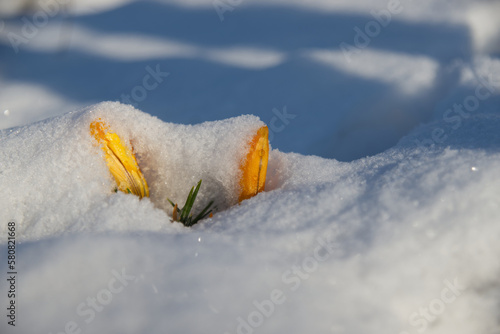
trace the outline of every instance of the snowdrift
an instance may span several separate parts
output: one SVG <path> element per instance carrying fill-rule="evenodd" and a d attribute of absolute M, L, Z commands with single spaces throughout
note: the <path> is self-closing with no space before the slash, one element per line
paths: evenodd
<path fill-rule="evenodd" d="M 495 113 L 475 114 L 461 120 L 460 126 L 446 133 L 446 140 L 427 145 L 437 129 L 451 125 L 439 120 L 419 128 L 384 153 L 349 163 L 271 150 L 266 191 L 237 205 L 236 176 L 238 162 L 249 138 L 263 123 L 254 115 L 190 126 L 167 123 L 120 103 L 103 103 L 24 127 L 3 130 L 0 134 L 0 207 L 1 245 L 6 247 L 7 221 L 16 221 L 18 238 L 19 313 L 16 331 L 30 334 L 35 327 L 40 333 L 182 333 L 406 333 L 494 333 L 499 324 L 500 224 L 500 168 L 499 139 L 500 117 Z M 95 117 L 104 117 L 125 140 L 132 141 L 140 165 L 150 186 L 151 197 L 139 200 L 136 196 L 113 192 L 113 181 L 98 149 L 92 145 L 88 125 Z M 199 178 L 204 181 L 200 194 L 199 207 L 215 196 L 221 212 L 190 229 L 169 220 L 170 209 L 165 197 L 183 199 Z M 1 321 L 0 332 L 9 332 L 12 328 Z M 6 281 L 2 279 L 1 290 L 6 291 Z M 6 252 L 2 252 L 2 263 L 6 262 Z"/>
<path fill-rule="evenodd" d="M 2 218 L 23 221 L 19 231 L 23 238 L 43 237 L 68 231 L 81 231 L 89 229 L 88 221 L 94 221 L 98 230 L 112 229 L 129 224 L 112 217 L 118 215 L 135 222 L 129 225 L 139 227 L 136 223 L 140 219 L 134 212 L 152 211 L 153 216 L 144 222 L 143 229 L 165 229 L 169 220 L 158 208 L 172 214 L 172 208 L 167 198 L 183 203 L 191 187 L 202 178 L 203 186 L 195 204 L 198 209 L 214 199 L 217 207 L 222 210 L 238 202 L 239 163 L 245 156 L 248 144 L 254 134 L 264 123 L 254 116 L 245 116 L 193 126 L 168 124 L 128 106 L 109 102 L 94 106 L 22 128 L 7 130 L 2 133 L 2 148 L 1 159 L 4 163 L 1 177 L 6 189 L 4 203 L 6 209 L 2 211 Z M 89 133 L 89 124 L 96 119 L 104 119 L 125 141 L 132 144 L 151 191 L 150 199 L 141 201 L 125 196 L 117 202 L 109 196 L 116 186 L 103 160 L 103 153 L 98 149 Z M 95 216 L 85 217 L 109 206 L 114 206 L 113 213 L 107 218 Z M 7 226 L 2 226 L 4 233 Z"/>

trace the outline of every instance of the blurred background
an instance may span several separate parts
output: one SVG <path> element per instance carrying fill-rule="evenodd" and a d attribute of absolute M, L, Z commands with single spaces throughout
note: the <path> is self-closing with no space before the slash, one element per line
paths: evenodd
<path fill-rule="evenodd" d="M 106 100 L 128 103 L 167 122 L 191 124 L 222 119 L 243 114 L 255 114 L 270 126 L 272 148 L 347 161 L 378 153 L 392 146 L 419 124 L 431 121 L 448 107 L 465 67 L 473 70 L 478 59 L 497 61 L 500 55 L 500 1 L 434 0 L 430 1 L 390 0 L 156 0 L 145 1 L 123 0 L 0 0 L 0 129 L 23 125 Z"/>

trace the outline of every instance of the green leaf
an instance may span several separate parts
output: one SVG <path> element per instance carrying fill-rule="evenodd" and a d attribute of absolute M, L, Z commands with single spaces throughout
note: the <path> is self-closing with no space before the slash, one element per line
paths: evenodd
<path fill-rule="evenodd" d="M 197 215 L 194 219 L 194 224 L 200 220 L 205 218 L 207 216 L 212 212 L 212 210 L 208 211 L 211 206 L 212 206 L 214 202 L 212 199 L 202 211 L 201 213 Z"/>
<path fill-rule="evenodd" d="M 209 209 L 213 205 L 214 201 L 212 201 L 197 215 L 193 219 L 193 214 L 191 211 L 201 186 L 202 180 L 200 180 L 196 186 L 197 187 L 192 187 L 184 205 L 184 206 L 181 210 L 177 205 L 177 212 L 181 214 L 178 220 L 188 227 L 192 226 L 209 215 L 213 211 Z M 167 200 L 175 209 L 176 204 L 167 198 Z"/>
<path fill-rule="evenodd" d="M 181 213 L 181 217 L 180 220 L 182 221 L 186 221 L 188 217 L 194 203 L 194 200 L 196 196 L 195 195 L 193 200 L 193 195 L 194 187 L 192 187 L 190 192 L 187 198 Z"/>

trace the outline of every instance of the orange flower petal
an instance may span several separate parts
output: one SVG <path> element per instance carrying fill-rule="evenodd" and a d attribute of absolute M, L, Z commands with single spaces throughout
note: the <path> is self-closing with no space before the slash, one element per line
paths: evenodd
<path fill-rule="evenodd" d="M 117 134 L 109 132 L 109 127 L 103 120 L 99 119 L 94 121 L 90 125 L 90 132 L 97 142 L 102 148 L 105 154 L 105 159 L 109 169 L 117 184 L 118 189 L 125 193 L 131 193 L 140 197 L 149 197 L 149 189 L 146 180 L 141 172 L 136 159 L 133 153 L 121 140 Z"/>
<path fill-rule="evenodd" d="M 250 143 L 250 146 L 246 158 L 241 162 L 240 167 L 241 173 L 239 202 L 252 197 L 265 189 L 265 185 L 269 154 L 269 146 L 268 135 L 269 131 L 267 126 L 262 126 L 257 132 Z"/>

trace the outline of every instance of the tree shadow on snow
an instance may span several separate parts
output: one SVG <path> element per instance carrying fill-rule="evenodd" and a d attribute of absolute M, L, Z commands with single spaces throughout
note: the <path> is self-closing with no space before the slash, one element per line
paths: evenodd
<path fill-rule="evenodd" d="M 3 76 L 12 81 L 28 82 L 46 86 L 58 94 L 80 103 L 90 103 L 105 100 L 122 100 L 122 94 L 130 95 L 133 88 L 142 84 L 148 66 L 171 73 L 155 90 L 149 92 L 144 100 L 138 102 L 138 108 L 169 122 L 194 123 L 230 117 L 250 113 L 258 116 L 271 127 L 273 148 L 305 154 L 315 154 L 325 157 L 348 161 L 364 156 L 378 153 L 392 146 L 415 126 L 431 117 L 433 106 L 445 92 L 450 82 L 456 80 L 456 75 L 443 76 L 438 74 L 436 81 L 428 90 L 409 98 L 399 97 L 397 88 L 378 80 L 356 76 L 318 63 L 304 57 L 302 52 L 306 49 L 327 49 L 340 51 L 339 44 L 343 42 L 354 44 L 354 27 L 362 27 L 374 18 L 369 16 L 318 12 L 279 7 L 238 7 L 234 11 L 225 13 L 225 19 L 222 23 L 213 8 L 195 9 L 148 2 L 135 2 L 110 11 L 72 18 L 72 24 L 85 27 L 98 33 L 121 34 L 136 34 L 173 40 L 184 43 L 213 48 L 249 47 L 281 52 L 286 56 L 281 63 L 265 68 L 243 68 L 199 58 L 178 57 L 174 58 L 154 58 L 137 61 L 122 61 L 91 54 L 83 50 L 70 49 L 57 54 L 25 50 L 16 55 L 6 46 L 0 46 L 0 59 L 9 64 L 16 65 L 3 68 Z M 430 57 L 441 65 L 457 58 L 467 61 L 471 52 L 469 33 L 465 27 L 440 24 L 404 22 L 395 19 L 370 43 L 369 48 L 396 53 Z M 279 117 L 285 113 L 292 115 L 287 120 Z"/>

